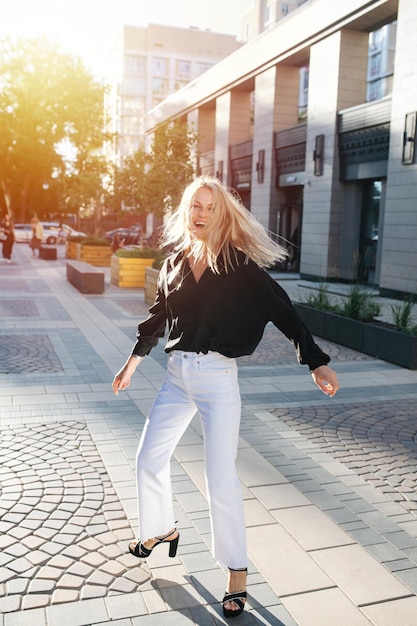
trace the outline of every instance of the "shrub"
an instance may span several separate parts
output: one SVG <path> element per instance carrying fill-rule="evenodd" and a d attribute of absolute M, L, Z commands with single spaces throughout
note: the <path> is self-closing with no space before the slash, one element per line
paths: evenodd
<path fill-rule="evenodd" d="M 115 252 L 115 256 L 126 258 L 154 258 L 160 253 L 157 249 L 150 248 L 133 247 L 120 248 Z"/>
<path fill-rule="evenodd" d="M 330 311 L 334 310 L 335 306 L 331 302 L 330 297 L 328 293 L 328 287 L 324 285 L 320 284 L 318 289 L 319 290 L 309 294 L 306 298 L 302 300 L 303 303 L 314 308 Z"/>
<path fill-rule="evenodd" d="M 100 237 L 90 236 L 86 236 L 88 237 L 82 237 L 80 243 L 84 245 L 101 246 L 106 246 L 110 247 L 110 243 L 109 242 L 106 238 Z"/>
<path fill-rule="evenodd" d="M 87 238 L 85 236 L 81 236 L 69 235 L 66 239 L 66 241 L 71 242 L 78 243 L 85 242 L 83 241 Z"/>
<path fill-rule="evenodd" d="M 412 324 L 412 316 L 414 307 L 414 303 L 409 299 L 395 305 L 391 305 L 391 309 L 393 317 L 394 327 L 399 331 L 411 334 L 417 334 L 417 326 Z"/>
<path fill-rule="evenodd" d="M 346 299 L 341 306 L 337 307 L 337 312 L 342 315 L 350 318 L 365 322 L 372 322 L 380 313 L 381 308 L 380 304 L 375 301 L 375 296 L 367 291 L 363 290 L 360 286 L 354 285 L 351 289 L 350 293 L 345 297 Z"/>

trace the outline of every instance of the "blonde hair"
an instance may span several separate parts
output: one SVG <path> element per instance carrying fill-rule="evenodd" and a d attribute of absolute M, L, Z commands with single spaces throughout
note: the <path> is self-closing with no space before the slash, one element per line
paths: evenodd
<path fill-rule="evenodd" d="M 260 267 L 269 267 L 285 259 L 288 255 L 287 250 L 271 239 L 266 230 L 260 223 L 231 191 L 227 190 L 221 182 L 215 178 L 207 176 L 201 176 L 188 185 L 185 190 L 178 208 L 171 215 L 165 225 L 162 238 L 162 246 L 169 246 L 175 253 L 184 252 L 192 255 L 197 259 L 205 258 L 211 270 L 218 273 L 218 258 L 220 257 L 226 270 L 233 267 L 233 262 L 236 258 L 235 250 L 239 250 L 246 255 L 246 260 L 251 259 Z M 191 229 L 191 211 L 196 193 L 199 188 L 206 188 L 211 190 L 213 198 L 213 209 L 212 216 L 207 225 L 207 233 L 204 240 L 198 240 L 193 237 Z"/>

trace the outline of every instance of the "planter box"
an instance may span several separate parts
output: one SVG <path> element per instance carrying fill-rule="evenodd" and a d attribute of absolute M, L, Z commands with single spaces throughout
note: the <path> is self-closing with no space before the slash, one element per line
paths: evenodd
<path fill-rule="evenodd" d="M 135 288 L 144 287 L 145 281 L 145 272 L 146 268 L 151 267 L 154 261 L 154 258 L 136 258 L 118 257 L 114 255 L 111 258 L 111 284 L 121 287 L 130 288 Z"/>
<path fill-rule="evenodd" d="M 77 258 L 77 242 L 75 241 L 66 241 L 65 243 L 66 257 L 67 259 L 76 260 Z"/>
<path fill-rule="evenodd" d="M 112 251 L 110 246 L 92 245 L 77 243 L 77 254 L 76 259 L 87 263 L 94 266 L 101 267 L 110 267 L 110 260 L 112 256 Z"/>
<path fill-rule="evenodd" d="M 144 300 L 146 304 L 153 305 L 155 298 L 157 290 L 157 283 L 159 274 L 159 270 L 151 267 L 147 267 L 145 271 L 145 283 L 144 288 L 145 292 L 144 296 Z"/>
<path fill-rule="evenodd" d="M 294 303 L 294 307 L 297 312 L 312 334 L 358 351 L 409 369 L 417 369 L 417 337 L 400 332 L 377 323 L 365 323 L 311 307 L 298 303 Z"/>

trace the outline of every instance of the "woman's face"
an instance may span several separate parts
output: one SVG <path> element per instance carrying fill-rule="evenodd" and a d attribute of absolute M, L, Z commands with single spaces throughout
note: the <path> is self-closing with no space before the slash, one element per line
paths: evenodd
<path fill-rule="evenodd" d="M 190 220 L 190 228 L 192 233 L 196 239 L 203 240 L 205 239 L 207 230 L 207 225 L 212 218 L 213 212 L 214 211 L 212 191 L 207 187 L 202 187 L 197 190 L 194 199 L 194 201 L 191 207 Z"/>

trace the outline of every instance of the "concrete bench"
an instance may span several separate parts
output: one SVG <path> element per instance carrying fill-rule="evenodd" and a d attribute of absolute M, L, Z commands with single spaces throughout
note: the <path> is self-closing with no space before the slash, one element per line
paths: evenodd
<path fill-rule="evenodd" d="M 57 250 L 55 247 L 51 246 L 42 245 L 39 251 L 39 257 L 43 259 L 50 260 L 56 260 L 57 258 Z"/>
<path fill-rule="evenodd" d="M 77 288 L 81 293 L 88 294 L 100 294 L 104 293 L 104 271 L 101 270 L 83 261 L 68 261 L 66 264 L 66 274 L 67 280 Z"/>

